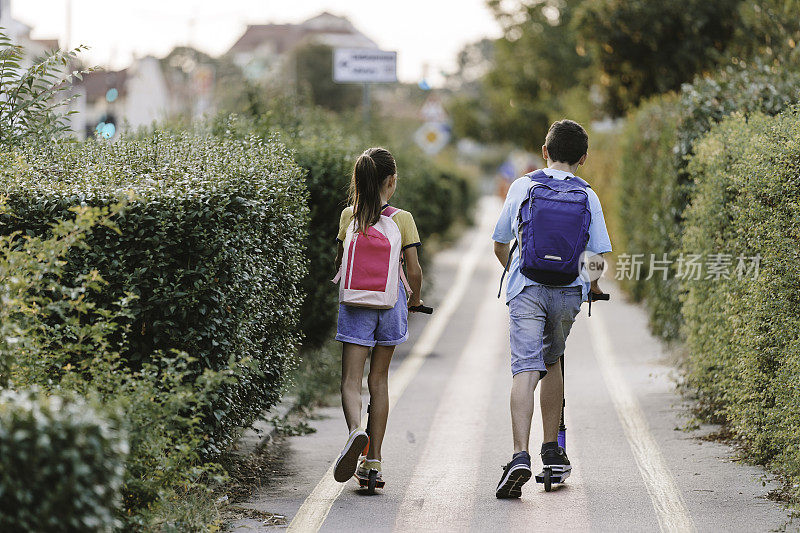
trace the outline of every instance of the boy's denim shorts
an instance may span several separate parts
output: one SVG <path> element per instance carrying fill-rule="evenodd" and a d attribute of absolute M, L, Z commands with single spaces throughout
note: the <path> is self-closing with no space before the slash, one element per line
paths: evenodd
<path fill-rule="evenodd" d="M 406 341 L 408 337 L 408 311 L 406 295 L 404 287 L 400 283 L 398 301 L 392 309 L 374 309 L 351 306 L 340 304 L 339 309 L 336 340 L 338 341 L 370 347 L 377 345 L 390 346 L 398 345 Z"/>
<path fill-rule="evenodd" d="M 564 353 L 566 340 L 582 303 L 582 287 L 555 287 L 540 285 L 529 285 L 508 303 L 510 316 L 511 371 L 513 375 L 523 372 L 539 371 L 542 378 L 546 373 L 546 365 L 555 364 Z"/>

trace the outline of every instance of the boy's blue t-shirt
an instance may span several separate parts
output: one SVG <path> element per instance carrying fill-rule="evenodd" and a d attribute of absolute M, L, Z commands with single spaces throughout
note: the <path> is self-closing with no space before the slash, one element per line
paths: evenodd
<path fill-rule="evenodd" d="M 521 177 L 514 182 L 509 189 L 502 211 L 492 236 L 493 240 L 500 243 L 509 243 L 514 239 L 518 238 L 518 216 L 520 205 L 527 196 L 530 187 L 532 183 L 529 177 Z M 610 239 L 608 234 L 600 201 L 596 194 L 592 189 L 588 187 L 587 191 L 591 216 L 591 221 L 589 229 L 589 239 L 585 249 L 596 254 L 608 253 L 612 250 Z M 506 298 L 506 304 L 520 293 L 527 286 L 539 284 L 521 273 L 519 266 L 519 255 L 518 250 L 514 252 L 509 268 Z M 549 176 L 561 180 L 574 175 L 568 172 L 544 167 L 543 171 Z M 582 286 L 584 301 L 588 294 L 590 284 L 577 277 L 574 281 L 566 286 Z"/>

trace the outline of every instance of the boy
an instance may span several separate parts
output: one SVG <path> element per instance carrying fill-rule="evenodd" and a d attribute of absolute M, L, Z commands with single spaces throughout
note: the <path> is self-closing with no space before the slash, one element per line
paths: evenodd
<path fill-rule="evenodd" d="M 537 282 L 523 274 L 520 268 L 521 245 L 511 259 L 506 297 L 510 315 L 511 366 L 513 377 L 510 403 L 514 452 L 512 459 L 505 468 L 495 493 L 498 498 L 517 498 L 521 496 L 521 487 L 532 475 L 528 446 L 536 385 L 541 380 L 542 417 L 544 442 L 541 448 L 541 456 L 544 466 L 553 466 L 553 471 L 569 472 L 571 468 L 565 450 L 556 443 L 563 399 L 563 381 L 560 358 L 564 353 L 565 342 L 581 304 L 588 296 L 588 291 L 602 293 L 596 280 L 586 283 L 576 274 L 573 281 L 550 284 Z M 562 120 L 552 124 L 547 134 L 542 154 L 547 166 L 537 178 L 539 182 L 553 180 L 569 180 L 581 189 L 585 183 L 573 174 L 587 160 L 588 136 L 583 127 L 571 120 Z M 493 235 L 495 255 L 503 266 L 508 264 L 511 239 L 518 239 L 520 206 L 527 199 L 534 180 L 525 175 L 511 185 Z M 590 217 L 586 251 L 598 254 L 610 252 L 611 246 L 599 199 L 590 187 L 585 187 Z M 550 231 L 559 224 L 550 219 L 547 228 L 534 227 L 533 231 Z M 530 223 L 541 222 L 542 218 L 532 218 Z M 571 269 L 565 276 L 571 277 Z"/>

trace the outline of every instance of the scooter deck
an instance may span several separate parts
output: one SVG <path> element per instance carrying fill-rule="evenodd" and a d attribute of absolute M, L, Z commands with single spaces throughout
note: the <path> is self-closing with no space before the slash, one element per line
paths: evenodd
<path fill-rule="evenodd" d="M 545 483 L 545 470 L 550 470 L 550 482 L 553 484 L 559 484 L 564 483 L 571 473 L 571 467 L 564 469 L 561 467 L 555 466 L 557 467 L 546 467 L 541 473 L 536 475 L 535 479 L 537 483 Z"/>
<path fill-rule="evenodd" d="M 369 487 L 368 486 L 369 480 L 365 477 L 361 477 L 356 475 L 357 476 L 355 476 L 359 483 L 360 487 L 365 488 Z M 385 484 L 385 481 L 381 480 L 377 480 L 376 483 L 375 487 L 380 489 L 384 488 Z"/>
<path fill-rule="evenodd" d="M 376 478 L 377 470 L 370 470 L 369 476 L 360 476 L 356 473 L 355 477 L 358 481 L 361 489 L 366 491 L 367 494 L 374 495 L 377 489 L 383 489 L 385 485 L 384 481 Z"/>

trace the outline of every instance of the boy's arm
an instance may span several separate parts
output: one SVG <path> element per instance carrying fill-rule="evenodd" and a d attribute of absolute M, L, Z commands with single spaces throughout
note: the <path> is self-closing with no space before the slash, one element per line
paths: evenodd
<path fill-rule="evenodd" d="M 599 279 L 600 278 L 593 280 L 592 280 L 590 284 L 590 291 L 593 293 L 597 294 L 601 294 L 603 293 L 602 288 L 601 290 L 598 283 Z M 601 256 L 604 254 L 598 254 L 597 255 Z"/>
<path fill-rule="evenodd" d="M 504 269 L 505 268 L 509 258 L 510 252 L 510 243 L 503 243 L 494 241 L 494 251 L 495 255 L 500 262 Z"/>
<path fill-rule="evenodd" d="M 514 230 L 514 226 L 521 197 L 527 189 L 529 181 L 527 178 L 518 178 L 511 186 L 506 196 L 502 210 L 494 229 L 492 236 L 494 243 L 494 253 L 504 269 L 506 265 L 510 254 L 510 243 L 515 237 Z"/>
<path fill-rule="evenodd" d="M 605 222 L 602 206 L 595 192 L 591 189 L 589 194 L 592 216 L 589 231 L 589 241 L 587 244 L 587 250 L 600 257 L 601 262 L 604 254 L 609 253 L 612 249 L 610 240 Z M 599 294 L 603 292 L 600 288 L 597 280 L 593 280 L 590 285 L 590 291 L 594 293 Z M 598 265 L 596 268 L 602 269 L 603 265 Z"/>
<path fill-rule="evenodd" d="M 404 249 L 404 258 L 408 281 L 413 293 L 409 295 L 408 304 L 409 308 L 421 305 L 421 289 L 423 278 L 423 273 L 419 261 L 417 247 L 412 246 Z"/>

